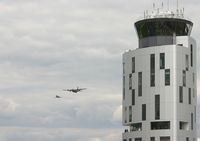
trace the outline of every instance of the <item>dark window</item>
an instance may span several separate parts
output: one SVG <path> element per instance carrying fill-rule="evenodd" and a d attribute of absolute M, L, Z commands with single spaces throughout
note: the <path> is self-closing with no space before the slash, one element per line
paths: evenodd
<path fill-rule="evenodd" d="M 183 87 L 181 86 L 179 86 L 179 102 L 182 103 L 183 103 Z"/>
<path fill-rule="evenodd" d="M 135 105 L 135 89 L 133 89 L 132 92 L 132 105 Z"/>
<path fill-rule="evenodd" d="M 123 76 L 123 100 L 125 100 L 125 76 Z"/>
<path fill-rule="evenodd" d="M 130 131 L 142 131 L 142 123 L 133 123 L 135 124 L 131 124 L 130 129 Z"/>
<path fill-rule="evenodd" d="M 123 141 L 128 141 L 125 139 L 123 139 Z"/>
<path fill-rule="evenodd" d="M 170 69 L 166 69 L 165 72 L 165 84 L 166 86 L 170 85 Z"/>
<path fill-rule="evenodd" d="M 132 73 L 135 73 L 135 57 L 133 57 L 132 60 Z"/>
<path fill-rule="evenodd" d="M 191 60 L 191 68 L 193 65 L 193 45 L 190 46 L 191 54 L 190 53 Z"/>
<path fill-rule="evenodd" d="M 189 125 L 188 122 L 186 122 L 180 121 L 179 124 L 179 129 L 182 130 L 188 130 L 189 129 Z"/>
<path fill-rule="evenodd" d="M 183 70 L 183 86 L 186 86 L 186 72 L 187 71 Z"/>
<path fill-rule="evenodd" d="M 124 110 L 124 122 L 127 123 L 127 107 L 125 107 Z"/>
<path fill-rule="evenodd" d="M 191 130 L 193 130 L 193 113 L 191 113 Z"/>
<path fill-rule="evenodd" d="M 155 86 L 155 54 L 151 54 L 150 57 L 150 80 L 151 78 L 150 82 L 150 86 L 153 86 L 151 87 Z"/>
<path fill-rule="evenodd" d="M 193 73 L 193 86 L 195 83 L 195 73 Z"/>
<path fill-rule="evenodd" d="M 132 106 L 129 106 L 129 122 L 132 122 Z"/>
<path fill-rule="evenodd" d="M 160 137 L 160 141 L 170 141 L 170 137 L 168 136 L 164 136 L 166 137 Z"/>
<path fill-rule="evenodd" d="M 189 88 L 188 91 L 188 103 L 191 104 L 191 88 Z"/>
<path fill-rule="evenodd" d="M 196 123 L 196 105 L 194 108 L 195 113 L 194 111 L 195 116 L 194 114 L 195 118 L 194 116 L 195 120 Z"/>
<path fill-rule="evenodd" d="M 165 69 L 165 53 L 160 53 L 160 69 Z"/>
<path fill-rule="evenodd" d="M 131 137 L 130 139 L 129 137 L 129 141 L 132 141 Z"/>
<path fill-rule="evenodd" d="M 155 141 L 155 137 L 150 137 L 150 141 Z"/>
<path fill-rule="evenodd" d="M 135 138 L 135 141 L 142 141 L 142 138 Z"/>
<path fill-rule="evenodd" d="M 155 119 L 158 120 L 160 119 L 160 95 L 155 95 Z"/>
<path fill-rule="evenodd" d="M 146 120 L 146 104 L 142 104 L 142 119 L 143 121 Z"/>
<path fill-rule="evenodd" d="M 125 63 L 123 63 L 123 74 L 125 74 Z"/>
<path fill-rule="evenodd" d="M 189 137 L 186 137 L 186 141 L 189 141 Z"/>
<path fill-rule="evenodd" d="M 132 74 L 129 74 L 129 89 L 132 89 Z"/>
<path fill-rule="evenodd" d="M 142 96 L 142 72 L 139 72 L 138 75 L 138 96 Z"/>
<path fill-rule="evenodd" d="M 186 67 L 186 71 L 190 70 L 189 69 L 189 59 L 188 55 L 184 56 L 186 57 L 185 60 L 186 58 L 185 63 Z"/>
<path fill-rule="evenodd" d="M 164 121 L 162 122 L 151 122 L 151 130 L 155 130 L 166 129 L 170 129 L 170 121 Z"/>

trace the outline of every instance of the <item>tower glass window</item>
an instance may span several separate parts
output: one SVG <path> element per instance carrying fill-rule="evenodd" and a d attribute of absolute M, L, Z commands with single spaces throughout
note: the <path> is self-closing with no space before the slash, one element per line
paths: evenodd
<path fill-rule="evenodd" d="M 186 57 L 185 60 L 186 65 L 185 63 L 186 66 L 186 71 L 190 70 L 189 69 L 189 59 L 188 55 L 184 56 Z"/>
<path fill-rule="evenodd" d="M 155 119 L 158 120 L 160 119 L 160 95 L 155 95 Z"/>
<path fill-rule="evenodd" d="M 143 121 L 146 120 L 146 104 L 142 104 L 142 119 Z"/>
<path fill-rule="evenodd" d="M 127 123 L 127 107 L 124 107 L 124 122 Z"/>
<path fill-rule="evenodd" d="M 191 88 L 189 88 L 188 91 L 188 103 L 191 104 Z"/>
<path fill-rule="evenodd" d="M 160 69 L 165 69 L 165 53 L 160 53 Z"/>
<path fill-rule="evenodd" d="M 193 67 L 193 45 L 191 43 L 190 47 L 190 51 L 191 63 L 191 67 Z"/>
<path fill-rule="evenodd" d="M 131 124 L 130 129 L 130 131 L 142 131 L 142 123 L 133 123 L 135 124 Z"/>
<path fill-rule="evenodd" d="M 142 72 L 139 72 L 138 75 L 138 96 L 142 96 Z"/>
<path fill-rule="evenodd" d="M 135 57 L 133 57 L 132 60 L 132 73 L 135 73 Z"/>
<path fill-rule="evenodd" d="M 151 122 L 151 130 L 157 130 L 164 129 L 162 130 L 166 129 L 170 129 L 170 122 L 168 121 L 164 121 L 160 122 Z"/>
<path fill-rule="evenodd" d="M 123 63 L 123 74 L 125 74 L 125 63 Z"/>
<path fill-rule="evenodd" d="M 193 113 L 191 113 L 191 130 L 193 130 Z"/>
<path fill-rule="evenodd" d="M 170 85 L 170 69 L 166 69 L 165 72 L 165 84 L 166 86 Z"/>
<path fill-rule="evenodd" d="M 155 54 L 151 54 L 150 57 L 150 76 L 151 74 L 150 78 L 151 80 L 150 81 L 150 85 L 151 87 L 155 86 Z"/>
<path fill-rule="evenodd" d="M 129 106 L 129 122 L 132 122 L 132 106 Z"/>
<path fill-rule="evenodd" d="M 135 141 L 142 141 L 142 138 L 135 138 Z"/>
<path fill-rule="evenodd" d="M 179 102 L 182 103 L 183 103 L 183 87 L 181 86 L 179 86 Z"/>
<path fill-rule="evenodd" d="M 182 73 L 183 77 L 183 86 L 186 86 L 186 72 L 187 71 L 183 70 L 183 75 Z"/>
<path fill-rule="evenodd" d="M 155 137 L 150 137 L 150 141 L 155 141 Z"/>
<path fill-rule="evenodd" d="M 132 89 L 132 74 L 129 74 L 129 89 Z"/>
<path fill-rule="evenodd" d="M 135 105 L 135 89 L 133 89 L 132 92 L 132 105 Z"/>
<path fill-rule="evenodd" d="M 160 137 L 160 141 L 170 141 L 170 137 L 168 136 L 164 137 Z"/>
<path fill-rule="evenodd" d="M 125 100 L 125 76 L 123 76 L 123 100 Z"/>

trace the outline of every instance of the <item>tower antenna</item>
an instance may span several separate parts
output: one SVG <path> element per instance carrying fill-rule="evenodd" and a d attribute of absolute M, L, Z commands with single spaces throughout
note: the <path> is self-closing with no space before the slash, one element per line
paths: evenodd
<path fill-rule="evenodd" d="M 179 5 L 179 1 L 177 0 L 177 10 L 178 12 Z"/>
<path fill-rule="evenodd" d="M 167 8 L 169 12 L 169 0 L 167 2 Z"/>

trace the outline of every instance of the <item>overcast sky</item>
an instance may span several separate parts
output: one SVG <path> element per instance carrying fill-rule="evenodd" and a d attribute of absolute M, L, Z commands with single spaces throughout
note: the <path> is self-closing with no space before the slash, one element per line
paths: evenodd
<path fill-rule="evenodd" d="M 0 105 L 0 140 L 11 141 L 121 141 L 121 134 L 123 130 L 121 123 L 121 91 L 122 54 L 125 50 L 138 48 L 137 38 L 134 27 L 134 23 L 143 16 L 143 10 L 152 9 L 152 3 L 155 2 L 157 7 L 161 7 L 161 0 L 142 0 L 138 1 L 134 0 L 0 0 Z M 200 37 L 199 31 L 200 27 L 199 19 L 200 5 L 200 0 L 180 0 L 180 7 L 185 7 L 185 15 L 194 22 L 194 26 L 192 36 L 197 39 L 199 45 Z M 63 88 L 72 88 L 77 86 L 89 88 L 78 95 L 67 94 L 62 91 Z M 62 96 L 62 99 L 55 99 L 56 94 Z M 170 0 L 170 6 L 176 3 Z M 200 70 L 199 63 L 198 65 L 198 73 Z M 166 8 L 166 0 L 163 0 Z M 200 76 L 197 81 L 200 82 Z M 198 111 L 198 120 L 200 115 Z M 200 51 L 198 48 L 198 56 Z M 200 131 L 197 135 L 200 136 Z"/>

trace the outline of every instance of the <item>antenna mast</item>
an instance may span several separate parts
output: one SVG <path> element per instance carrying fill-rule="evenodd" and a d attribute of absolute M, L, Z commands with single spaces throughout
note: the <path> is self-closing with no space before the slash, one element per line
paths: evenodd
<path fill-rule="evenodd" d="M 169 0 L 167 2 L 167 7 L 169 12 Z"/>
<path fill-rule="evenodd" d="M 177 0 L 177 13 L 178 11 L 179 5 L 179 1 Z"/>

